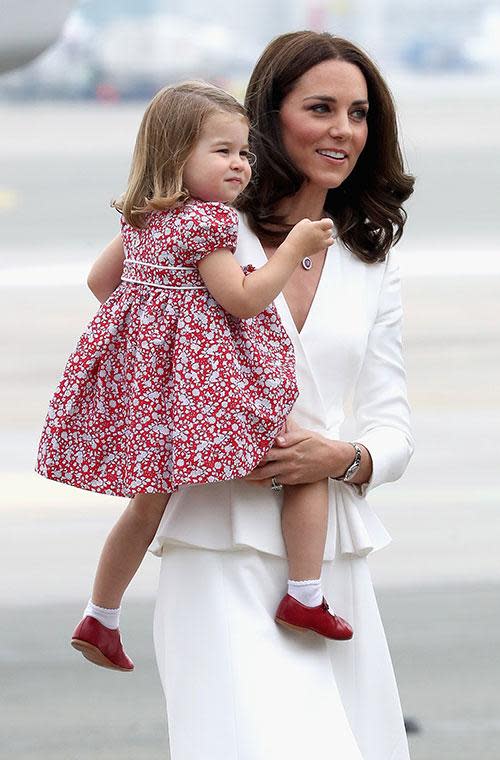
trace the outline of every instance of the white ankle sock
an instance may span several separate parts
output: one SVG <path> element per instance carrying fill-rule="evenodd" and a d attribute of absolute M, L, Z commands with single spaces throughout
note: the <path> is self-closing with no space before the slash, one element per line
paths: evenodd
<path fill-rule="evenodd" d="M 119 620 L 121 607 L 114 609 L 110 609 L 97 606 L 90 599 L 84 612 L 84 617 L 88 615 L 96 619 L 109 629 L 117 629 L 119 626 Z"/>
<path fill-rule="evenodd" d="M 321 585 L 321 579 L 309 580 L 300 581 L 288 580 L 288 594 L 306 606 L 312 607 L 320 605 L 322 602 L 323 597 Z"/>

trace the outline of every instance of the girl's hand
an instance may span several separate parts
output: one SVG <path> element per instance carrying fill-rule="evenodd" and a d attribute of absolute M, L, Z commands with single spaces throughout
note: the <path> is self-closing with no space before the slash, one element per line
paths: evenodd
<path fill-rule="evenodd" d="M 87 282 L 90 289 L 99 301 L 103 304 L 120 283 L 123 270 L 124 258 L 124 252 L 122 239 L 121 235 L 117 235 L 108 245 L 103 251 L 93 265 L 88 276 Z"/>
<path fill-rule="evenodd" d="M 332 220 L 328 218 L 324 218 L 318 221 L 312 221 L 307 218 L 302 220 L 293 227 L 286 238 L 286 242 L 299 252 L 300 257 L 310 256 L 321 253 L 327 248 L 335 242 L 332 234 L 333 228 L 333 224 Z"/>
<path fill-rule="evenodd" d="M 349 443 L 336 440 L 330 440 L 315 432 L 293 425 L 288 421 L 287 426 L 287 432 L 280 434 L 276 439 L 275 444 L 256 469 L 246 476 L 245 480 L 253 482 L 257 485 L 270 487 L 273 476 L 278 483 L 288 485 L 315 482 L 328 477 L 339 477 L 343 475 L 353 460 L 353 447 Z M 371 468 L 370 463 L 370 471 L 366 480 L 370 480 Z"/>

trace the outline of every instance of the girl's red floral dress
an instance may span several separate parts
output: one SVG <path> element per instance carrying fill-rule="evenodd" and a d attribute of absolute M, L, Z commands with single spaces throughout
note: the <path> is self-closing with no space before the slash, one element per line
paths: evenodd
<path fill-rule="evenodd" d="M 125 258 L 122 282 L 102 306 L 85 331 L 69 359 L 62 378 L 51 401 L 40 442 L 36 470 L 45 477 L 96 492 L 131 497 L 137 493 L 170 492 L 183 485 L 228 480 L 245 476 L 256 466 L 272 445 L 298 395 L 292 346 L 273 305 L 255 317 L 244 320 L 230 316 L 211 296 L 198 273 L 197 262 L 210 252 L 224 248 L 235 252 L 238 220 L 235 210 L 221 203 L 191 201 L 173 210 L 151 213 L 146 228 L 138 230 L 121 220 Z"/>

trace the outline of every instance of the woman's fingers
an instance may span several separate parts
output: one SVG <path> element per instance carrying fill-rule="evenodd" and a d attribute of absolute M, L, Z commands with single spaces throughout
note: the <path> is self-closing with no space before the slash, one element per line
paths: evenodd
<path fill-rule="evenodd" d="M 258 481 L 269 480 L 273 477 L 276 477 L 277 473 L 286 472 L 290 464 L 285 462 L 291 458 L 291 453 L 287 446 L 279 448 L 273 447 L 264 457 L 256 468 L 243 479 L 245 480 Z"/>
<path fill-rule="evenodd" d="M 261 461 L 260 467 L 264 466 L 269 463 L 273 463 L 278 464 L 290 461 L 294 461 L 297 452 L 290 451 L 293 447 L 311 439 L 311 432 L 300 428 L 294 431 L 281 434 L 276 440 L 276 445 L 270 449 Z"/>
<path fill-rule="evenodd" d="M 244 478 L 244 480 L 260 481 L 264 480 L 268 480 L 270 481 L 272 477 L 276 477 L 277 471 L 277 466 L 275 462 L 262 466 L 260 466 L 255 469 Z"/>
<path fill-rule="evenodd" d="M 253 485 L 255 485 L 264 488 L 270 488 L 272 484 L 272 479 L 270 478 L 266 478 L 263 480 L 256 480 L 248 476 L 243 479 Z"/>
<path fill-rule="evenodd" d="M 329 473 L 331 468 L 331 442 L 328 442 L 316 433 L 300 427 L 287 425 L 287 432 L 280 433 L 274 446 L 265 456 L 257 468 L 244 479 L 256 483 L 270 485 L 272 477 L 282 484 L 291 485 L 319 480 Z"/>
<path fill-rule="evenodd" d="M 311 435 L 309 431 L 299 428 L 295 430 L 290 430 L 286 433 L 282 433 L 275 439 L 276 443 L 279 448 L 287 448 L 308 439 Z M 276 451 L 275 447 L 272 448 L 269 453 Z"/>
<path fill-rule="evenodd" d="M 283 434 L 284 432 L 288 432 L 295 431 L 301 429 L 301 427 L 296 423 L 292 417 L 288 417 L 285 424 L 283 429 L 282 430 Z"/>

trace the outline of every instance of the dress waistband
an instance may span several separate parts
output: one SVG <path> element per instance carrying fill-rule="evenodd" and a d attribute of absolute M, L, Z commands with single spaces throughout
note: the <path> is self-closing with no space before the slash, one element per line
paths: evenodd
<path fill-rule="evenodd" d="M 197 267 L 185 267 L 165 266 L 148 263 L 132 259 L 125 259 L 121 281 L 136 284 L 142 284 L 162 289 L 183 290 L 206 289 Z"/>

